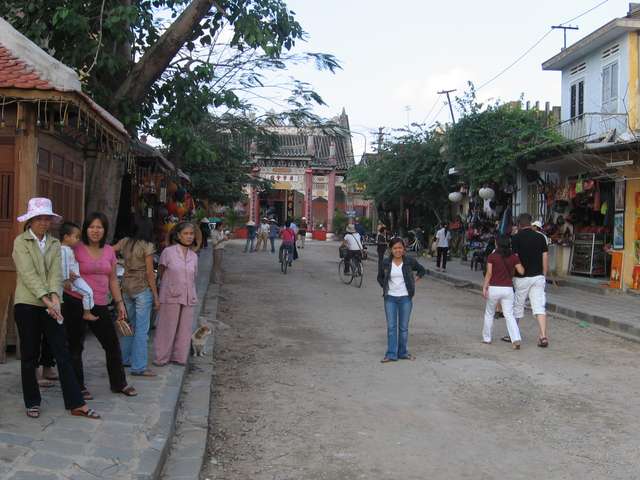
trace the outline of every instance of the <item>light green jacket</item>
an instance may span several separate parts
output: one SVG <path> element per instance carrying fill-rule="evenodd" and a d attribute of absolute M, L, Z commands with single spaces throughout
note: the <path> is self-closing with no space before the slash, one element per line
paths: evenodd
<path fill-rule="evenodd" d="M 15 238 L 12 256 L 16 267 L 17 277 L 14 304 L 26 304 L 44 307 L 41 298 L 52 293 L 56 293 L 62 302 L 62 294 L 63 284 L 61 258 L 61 246 L 59 240 L 47 233 L 44 256 L 40 251 L 38 243 L 28 230 Z"/>

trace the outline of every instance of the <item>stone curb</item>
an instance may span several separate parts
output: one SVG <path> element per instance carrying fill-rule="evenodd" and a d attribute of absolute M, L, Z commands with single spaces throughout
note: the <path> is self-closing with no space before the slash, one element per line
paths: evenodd
<path fill-rule="evenodd" d="M 601 326 L 614 331 L 640 338 L 640 328 L 621 321 L 608 318 L 598 315 L 594 315 L 584 311 L 575 308 L 571 308 L 551 301 L 547 301 L 547 311 L 551 313 L 556 313 L 560 315 L 580 321 L 583 321 Z M 425 267 L 429 276 L 452 283 L 457 287 L 464 288 L 480 292 L 482 288 L 481 284 L 475 282 L 465 281 L 451 275 L 441 272 L 436 271 L 429 267 Z"/>
<path fill-rule="evenodd" d="M 190 356 L 189 367 L 179 401 L 179 407 L 173 440 L 160 478 L 166 480 L 191 480 L 199 478 L 204 462 L 206 453 L 209 424 L 210 403 L 212 394 L 215 333 L 218 306 L 219 286 L 214 284 L 210 284 L 203 302 L 203 313 L 201 317 L 201 324 L 208 324 L 213 330 L 212 339 L 207 341 L 206 350 L 206 355 L 199 357 Z"/>
<path fill-rule="evenodd" d="M 140 460 L 136 480 L 156 480 L 161 478 L 162 471 L 169 454 L 170 447 L 175 433 L 176 418 L 179 410 L 179 399 L 185 383 L 186 373 L 189 366 L 189 361 L 187 366 L 180 368 L 179 372 L 178 387 L 174 394 L 169 397 L 167 408 L 161 412 L 160 421 L 161 425 L 157 425 L 153 428 L 155 435 L 150 438 L 150 443 L 157 445 L 158 450 L 148 450 L 148 457 L 143 456 Z M 194 321 L 197 322 L 204 305 L 212 268 L 212 252 L 210 248 L 200 253 L 200 261 L 198 267 L 198 276 L 196 281 L 197 293 L 199 300 L 194 313 Z"/>

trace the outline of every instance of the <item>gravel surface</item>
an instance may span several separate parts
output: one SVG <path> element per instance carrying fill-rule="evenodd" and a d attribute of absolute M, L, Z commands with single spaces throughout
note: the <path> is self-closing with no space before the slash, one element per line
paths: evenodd
<path fill-rule="evenodd" d="M 361 289 L 340 284 L 337 273 L 337 244 L 309 242 L 288 275 L 280 274 L 275 257 L 269 253 L 243 254 L 238 243 L 229 244 L 225 260 L 226 279 L 221 291 L 215 336 L 214 393 L 211 404 L 208 456 L 200 479 L 250 480 L 321 479 L 534 479 L 635 479 L 640 477 L 638 420 L 640 412 L 636 396 L 640 388 L 637 372 L 640 344 L 565 320 L 550 319 L 550 348 L 537 349 L 535 320 L 528 316 L 523 324 L 523 350 L 514 351 L 498 338 L 504 333 L 504 321 L 498 321 L 493 345 L 481 344 L 483 301 L 479 295 L 428 278 L 419 283 L 410 326 L 410 350 L 418 359 L 381 365 L 386 345 L 386 329 L 380 289 L 375 280 L 375 261 L 366 262 L 365 281 Z"/>

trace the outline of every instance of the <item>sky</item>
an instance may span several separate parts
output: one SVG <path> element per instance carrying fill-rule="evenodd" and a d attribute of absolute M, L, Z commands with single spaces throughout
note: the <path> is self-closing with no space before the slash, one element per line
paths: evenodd
<path fill-rule="evenodd" d="M 343 68 L 335 74 L 318 71 L 311 65 L 294 67 L 289 74 L 312 84 L 329 106 L 316 108 L 317 113 L 328 118 L 338 115 L 344 106 L 349 116 L 356 159 L 365 150 L 372 151 L 373 132 L 382 126 L 388 132 L 412 122 L 432 124 L 436 121 L 450 122 L 450 114 L 437 90 L 456 89 L 459 96 L 466 88 L 468 80 L 481 85 L 509 65 L 540 39 L 554 25 L 561 24 L 599 4 L 603 0 L 469 0 L 447 1 L 423 0 L 285 0 L 309 35 L 308 41 L 297 46 L 299 50 L 330 53 L 338 58 Z M 556 29 L 517 64 L 478 92 L 481 99 L 517 100 L 523 93 L 526 100 L 560 104 L 560 72 L 542 72 L 541 63 L 560 52 L 563 45 L 563 32 Z M 614 18 L 626 15 L 629 1 L 609 0 L 569 25 L 579 26 L 579 31 L 567 31 L 568 46 Z"/>

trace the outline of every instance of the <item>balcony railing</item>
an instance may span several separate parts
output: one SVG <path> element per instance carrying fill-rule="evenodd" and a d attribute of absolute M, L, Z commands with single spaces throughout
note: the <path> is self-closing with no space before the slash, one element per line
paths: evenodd
<path fill-rule="evenodd" d="M 615 130 L 615 136 L 619 135 L 628 131 L 628 115 L 625 113 L 584 113 L 584 114 L 562 122 L 557 125 L 559 133 L 568 139 L 586 143 L 589 142 L 604 141 L 605 137 Z"/>

